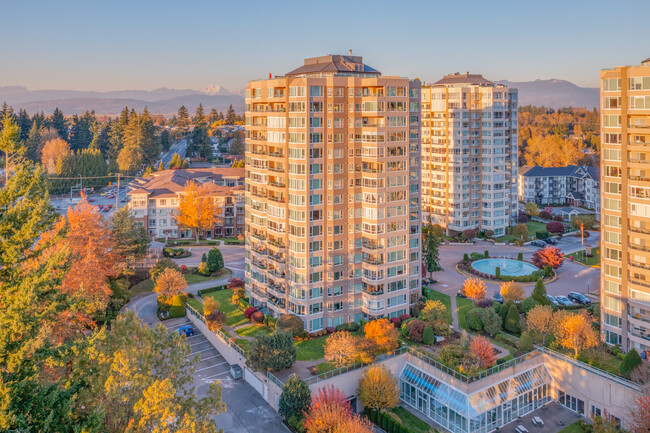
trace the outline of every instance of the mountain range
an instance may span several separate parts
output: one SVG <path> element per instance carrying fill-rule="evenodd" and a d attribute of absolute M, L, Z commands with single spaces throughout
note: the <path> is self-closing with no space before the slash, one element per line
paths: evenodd
<path fill-rule="evenodd" d="M 111 115 L 118 115 L 125 106 L 140 111 L 147 107 L 152 114 L 171 115 L 176 113 L 181 105 L 185 105 L 189 112 L 193 114 L 200 102 L 208 113 L 213 107 L 218 111 L 226 111 L 231 104 L 236 111 L 241 113 L 244 109 L 244 99 L 242 93 L 234 94 L 219 85 L 211 84 L 198 90 L 161 88 L 150 91 L 140 90 L 128 90 L 104 92 L 67 90 L 30 90 L 22 86 L 10 86 L 0 87 L 0 103 L 6 102 L 16 110 L 24 108 L 31 114 L 42 111 L 47 114 L 53 112 L 56 107 L 60 108 L 65 115 L 80 114 L 87 110 L 95 110 L 96 114 Z M 568 81 L 555 79 L 524 82 L 514 82 L 503 80 L 496 82 L 519 89 L 519 105 L 542 105 L 556 109 L 568 106 L 593 108 L 599 106 L 599 88 L 580 87 Z"/>

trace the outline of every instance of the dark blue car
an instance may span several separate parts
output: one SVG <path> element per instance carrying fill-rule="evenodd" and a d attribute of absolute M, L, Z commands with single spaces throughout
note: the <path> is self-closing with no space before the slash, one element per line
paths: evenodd
<path fill-rule="evenodd" d="M 190 325 L 186 325 L 177 329 L 177 331 L 180 335 L 184 335 L 188 337 L 192 336 L 195 332 L 192 326 Z"/>

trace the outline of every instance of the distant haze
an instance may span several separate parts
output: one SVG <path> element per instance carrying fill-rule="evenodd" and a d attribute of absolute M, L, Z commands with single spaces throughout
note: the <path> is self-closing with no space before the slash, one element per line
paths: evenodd
<path fill-rule="evenodd" d="M 169 116 L 176 114 L 180 105 L 185 105 L 189 112 L 193 114 L 200 102 L 208 113 L 213 107 L 218 111 L 226 111 L 230 105 L 240 114 L 244 109 L 244 99 L 242 95 L 231 93 L 220 85 L 212 84 L 197 90 L 160 88 L 152 91 L 130 90 L 104 92 L 63 90 L 39 90 L 31 91 L 22 86 L 12 86 L 0 87 L 0 103 L 6 102 L 16 110 L 24 108 L 31 114 L 37 112 L 52 113 L 57 106 L 65 115 L 80 114 L 94 109 L 97 114 L 114 116 L 120 113 L 125 106 L 141 112 L 146 106 L 152 114 Z M 593 108 L 599 106 L 599 89 L 580 87 L 568 81 L 554 79 L 525 82 L 512 82 L 505 80 L 497 82 L 519 90 L 519 105 L 542 105 L 556 109 L 568 106 Z"/>

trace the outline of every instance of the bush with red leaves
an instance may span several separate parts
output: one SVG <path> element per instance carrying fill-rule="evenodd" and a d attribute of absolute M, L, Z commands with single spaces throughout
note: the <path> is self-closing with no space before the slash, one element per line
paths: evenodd
<path fill-rule="evenodd" d="M 400 321 L 403 322 L 411 318 L 411 315 L 409 314 L 403 314 L 399 316 Z"/>
<path fill-rule="evenodd" d="M 244 312 L 244 315 L 246 319 L 250 320 L 253 313 L 257 311 L 257 309 L 256 308 L 251 306 L 252 307 L 248 307 Z"/>
<path fill-rule="evenodd" d="M 406 326 L 407 335 L 409 340 L 417 342 L 422 342 L 424 329 L 426 325 L 426 322 L 416 319 L 407 323 Z"/>
<path fill-rule="evenodd" d="M 265 323 L 264 322 L 264 313 L 260 311 L 256 311 L 252 313 L 251 318 L 252 322 L 259 324 Z"/>
<path fill-rule="evenodd" d="M 393 317 L 392 319 L 391 317 L 391 322 L 395 327 L 400 328 L 401 326 L 402 321 L 397 317 Z"/>
<path fill-rule="evenodd" d="M 563 234 L 564 232 L 564 224 L 561 222 L 557 221 L 553 221 L 546 224 L 546 229 L 549 233 L 558 234 Z"/>
<path fill-rule="evenodd" d="M 564 255 L 558 248 L 550 246 L 538 250 L 533 254 L 532 259 L 532 263 L 540 269 L 544 269 L 545 266 L 550 266 L 554 269 L 558 269 L 563 263 L 564 259 Z"/>

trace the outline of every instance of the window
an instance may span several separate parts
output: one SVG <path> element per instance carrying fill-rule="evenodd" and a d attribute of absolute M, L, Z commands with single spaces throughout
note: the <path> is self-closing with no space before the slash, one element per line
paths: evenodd
<path fill-rule="evenodd" d="M 603 82 L 603 90 L 606 91 L 619 91 L 621 88 L 621 79 L 619 78 L 612 78 L 610 79 L 604 79 Z"/>
<path fill-rule="evenodd" d="M 323 96 L 323 90 L 322 86 L 310 86 L 310 96 L 313 97 L 319 97 Z"/>

